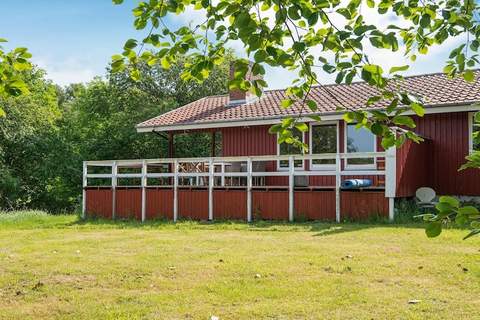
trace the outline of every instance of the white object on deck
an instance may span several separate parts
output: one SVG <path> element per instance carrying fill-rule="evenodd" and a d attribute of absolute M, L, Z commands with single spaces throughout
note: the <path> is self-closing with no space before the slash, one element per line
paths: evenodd
<path fill-rule="evenodd" d="M 416 197 L 420 203 L 417 203 L 421 206 L 429 206 L 433 205 L 433 200 L 435 199 L 436 195 L 435 191 L 431 188 L 427 187 L 422 187 L 416 190 Z"/>

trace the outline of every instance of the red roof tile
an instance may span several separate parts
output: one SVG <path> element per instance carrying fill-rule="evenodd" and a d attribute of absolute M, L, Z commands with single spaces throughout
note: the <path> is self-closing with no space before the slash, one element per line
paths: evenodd
<path fill-rule="evenodd" d="M 301 111 L 301 106 L 296 104 L 286 109 L 281 108 L 281 102 L 285 97 L 285 90 L 272 90 L 264 92 L 261 98 L 253 102 L 234 106 L 228 106 L 228 95 L 211 96 L 203 98 L 139 124 L 137 128 L 164 127 L 235 121 L 252 121 L 284 117 L 290 115 L 297 115 L 301 112 L 306 115 L 313 113 L 307 108 Z M 402 88 L 420 97 L 427 107 L 440 106 L 465 105 L 480 102 L 480 70 L 476 70 L 475 75 L 475 81 L 471 83 L 466 82 L 461 78 L 449 79 L 443 74 L 431 74 L 407 77 L 399 84 Z M 337 113 L 337 107 L 341 107 L 340 103 L 350 109 L 360 109 L 365 108 L 365 104 L 368 98 L 379 93 L 376 89 L 363 82 L 357 82 L 350 85 L 330 85 L 314 87 L 311 92 L 311 98 L 317 102 L 318 108 L 316 114 Z M 385 102 L 376 104 L 373 108 L 385 108 Z"/>

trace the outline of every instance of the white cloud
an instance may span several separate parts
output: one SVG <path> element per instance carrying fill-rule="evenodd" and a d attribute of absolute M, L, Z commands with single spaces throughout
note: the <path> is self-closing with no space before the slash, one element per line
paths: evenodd
<path fill-rule="evenodd" d="M 95 77 L 104 74 L 104 66 L 95 68 L 95 64 L 93 59 L 87 58 L 70 57 L 65 59 L 58 59 L 51 57 L 42 57 L 34 56 L 32 60 L 34 63 L 47 72 L 46 78 L 51 80 L 55 83 L 61 85 L 67 85 L 71 83 L 78 83 L 91 81 Z"/>

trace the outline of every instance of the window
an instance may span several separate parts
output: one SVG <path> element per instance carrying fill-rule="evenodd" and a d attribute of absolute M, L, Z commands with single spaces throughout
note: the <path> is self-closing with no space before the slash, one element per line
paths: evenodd
<path fill-rule="evenodd" d="M 470 133 L 469 135 L 470 139 L 470 151 L 480 151 L 480 120 L 480 112 L 476 114 L 471 112 L 470 116 L 469 123 Z"/>
<path fill-rule="evenodd" d="M 293 144 L 289 144 L 284 142 L 280 144 L 279 149 L 279 155 L 296 155 L 303 154 L 303 152 L 302 148 Z M 299 139 L 302 143 L 304 140 L 304 134 L 298 130 L 294 128 L 292 131 L 293 135 Z M 281 160 L 279 161 L 278 162 L 278 168 L 281 169 L 287 169 L 289 166 L 288 160 Z M 302 169 L 303 167 L 303 160 L 294 160 L 294 167 Z"/>
<path fill-rule="evenodd" d="M 362 128 L 357 129 L 355 124 L 348 124 L 346 127 L 346 139 L 347 153 L 366 152 L 376 152 L 376 139 L 375 135 L 371 133 L 368 129 Z M 375 166 L 375 158 L 359 158 L 357 159 L 347 159 L 347 166 L 351 168 L 360 167 L 358 168 L 371 167 Z"/>
<path fill-rule="evenodd" d="M 337 124 L 329 124 L 325 125 L 312 125 L 310 132 L 311 132 L 310 145 L 311 154 L 337 153 Z M 335 159 L 317 159 L 312 161 L 312 169 L 331 169 L 335 168 Z"/>

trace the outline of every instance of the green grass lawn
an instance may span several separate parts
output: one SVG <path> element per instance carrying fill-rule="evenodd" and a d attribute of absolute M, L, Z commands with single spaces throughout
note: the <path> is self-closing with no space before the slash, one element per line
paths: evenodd
<path fill-rule="evenodd" d="M 214 316 L 224 319 L 478 319 L 480 315 L 480 237 L 464 241 L 465 230 L 447 230 L 438 238 L 429 240 L 419 226 L 397 225 L 327 224 L 318 223 L 290 224 L 259 223 L 250 225 L 239 223 L 202 224 L 190 222 L 141 224 L 136 223 L 80 222 L 76 216 L 49 216 L 39 213 L 0 214 L 0 319 L 209 319 Z M 415 304 L 409 304 L 409 300 L 421 300 Z"/>

